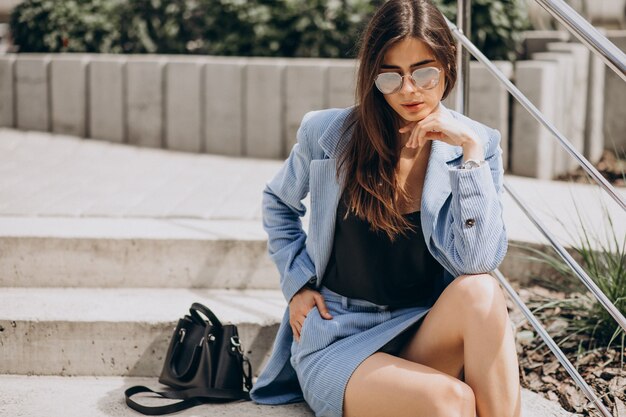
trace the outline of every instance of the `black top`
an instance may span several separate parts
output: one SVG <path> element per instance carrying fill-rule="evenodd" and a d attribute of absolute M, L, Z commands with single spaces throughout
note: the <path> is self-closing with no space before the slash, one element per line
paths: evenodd
<path fill-rule="evenodd" d="M 343 216 L 347 212 L 346 195 L 344 191 L 338 205 L 333 247 L 327 268 L 323 280 L 323 285 L 335 292 L 351 298 L 364 299 L 380 305 L 388 305 L 395 308 L 414 306 L 431 306 L 441 292 L 440 285 L 443 280 L 444 267 L 428 252 L 422 231 L 419 211 L 403 215 L 414 225 L 415 231 L 408 231 L 406 236 L 400 235 L 392 242 L 384 232 L 373 232 L 368 221 L 359 219 L 352 211 L 344 221 Z"/>

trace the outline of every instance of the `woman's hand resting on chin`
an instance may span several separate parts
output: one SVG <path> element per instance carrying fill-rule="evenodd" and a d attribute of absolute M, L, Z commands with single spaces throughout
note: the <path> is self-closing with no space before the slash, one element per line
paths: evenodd
<path fill-rule="evenodd" d="M 399 129 L 400 133 L 411 132 L 407 141 L 404 146 L 408 148 L 419 148 L 423 147 L 427 140 L 438 140 L 454 146 L 461 146 L 463 149 L 464 160 L 471 159 L 480 160 L 484 160 L 484 152 L 483 145 L 479 136 L 472 129 L 453 117 L 451 114 L 441 111 L 442 106 L 438 105 L 436 109 L 423 119 L 419 121 L 415 121 L 411 122 Z"/>

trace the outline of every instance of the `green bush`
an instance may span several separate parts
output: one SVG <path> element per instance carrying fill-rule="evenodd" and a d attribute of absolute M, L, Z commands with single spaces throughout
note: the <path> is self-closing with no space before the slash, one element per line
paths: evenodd
<path fill-rule="evenodd" d="M 15 8 L 11 18 L 11 28 L 14 41 L 20 52 L 81 52 L 189 54 L 287 57 L 315 57 L 352 58 L 356 56 L 359 35 L 374 10 L 385 0 L 126 0 L 26 0 Z M 519 31 L 527 27 L 523 0 L 473 0 L 473 39 L 490 59 L 514 59 L 519 45 Z M 436 0 L 446 15 L 454 22 L 456 0 Z"/>
<path fill-rule="evenodd" d="M 529 306 L 543 322 L 554 318 L 552 313 L 545 314 L 541 311 L 553 307 L 558 307 L 561 312 L 559 316 L 567 325 L 557 337 L 559 345 L 574 337 L 587 342 L 587 346 L 578 346 L 582 350 L 591 350 L 603 346 L 610 350 L 613 341 L 618 340 L 621 365 L 626 358 L 626 333 L 610 314 L 586 288 L 564 260 L 557 254 L 522 245 L 516 245 L 530 254 L 527 259 L 546 264 L 552 267 L 562 278 L 556 286 L 553 279 L 541 277 L 534 277 L 535 281 L 543 286 L 554 290 L 571 292 L 573 296 L 560 300 L 532 301 Z M 580 265 L 595 284 L 622 315 L 626 313 L 626 240 L 617 234 L 612 216 L 601 195 L 598 196 L 604 212 L 605 230 L 599 230 L 587 224 L 578 205 L 576 198 L 572 195 L 572 203 L 576 210 L 581 232 L 574 232 L 577 226 L 558 218 L 554 218 L 571 239 L 578 242 L 572 249 L 578 256 Z"/>
<path fill-rule="evenodd" d="M 522 32 L 531 29 L 524 0 L 472 0 L 471 41 L 490 59 L 496 59 L 513 61 L 521 54 Z M 456 24 L 456 8 L 457 0 L 434 0 L 449 20 Z"/>
<path fill-rule="evenodd" d="M 15 7 L 11 15 L 10 26 L 14 43 L 19 46 L 19 52 L 108 52 L 114 40 L 118 22 L 114 17 L 119 4 L 118 0 L 63 0 L 59 1 L 47 0 L 28 0 Z"/>

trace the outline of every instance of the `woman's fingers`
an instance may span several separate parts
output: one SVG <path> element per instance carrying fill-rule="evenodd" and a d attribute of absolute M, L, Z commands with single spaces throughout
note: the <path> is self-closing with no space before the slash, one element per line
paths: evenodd
<path fill-rule="evenodd" d="M 410 122 L 410 123 L 406 125 L 399 129 L 400 134 L 401 133 L 404 133 L 412 129 L 417 123 L 418 122 Z"/>
<path fill-rule="evenodd" d="M 307 290 L 294 296 L 289 306 L 291 311 L 290 318 L 290 323 L 294 339 L 299 343 L 302 326 L 307 316 L 311 311 L 314 306 L 317 306 L 320 316 L 326 319 L 332 319 L 332 315 L 330 314 L 323 297 L 319 292 L 311 290 Z"/>
<path fill-rule="evenodd" d="M 423 146 L 426 142 L 428 140 L 427 135 L 430 135 L 433 139 L 435 138 L 433 134 L 437 131 L 433 122 L 429 122 L 422 125 L 421 124 L 420 128 L 419 132 L 417 136 L 417 143 L 419 147 Z"/>
<path fill-rule="evenodd" d="M 299 321 L 295 319 L 291 325 L 292 329 L 292 330 L 295 340 L 299 342 L 302 325 L 304 317 Z"/>
<path fill-rule="evenodd" d="M 332 319 L 332 315 L 329 312 L 325 303 L 323 296 L 319 293 L 318 292 L 315 296 L 315 301 L 319 312 L 322 317 L 326 319 Z"/>
<path fill-rule="evenodd" d="M 299 342 L 300 336 L 299 330 L 298 332 L 296 328 L 293 324 L 291 326 L 294 339 L 298 342 Z"/>

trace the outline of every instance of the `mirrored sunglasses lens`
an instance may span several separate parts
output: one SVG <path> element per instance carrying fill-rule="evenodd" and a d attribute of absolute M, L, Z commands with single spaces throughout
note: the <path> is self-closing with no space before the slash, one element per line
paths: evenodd
<path fill-rule="evenodd" d="M 384 94 L 389 94 L 395 91 L 401 84 L 402 78 L 399 74 L 395 73 L 383 73 L 378 75 L 375 81 L 375 84 L 380 91 Z"/>
<path fill-rule="evenodd" d="M 424 89 L 431 89 L 438 85 L 439 79 L 439 71 L 433 67 L 423 68 L 415 70 L 412 74 L 413 79 L 414 79 L 417 86 Z"/>

